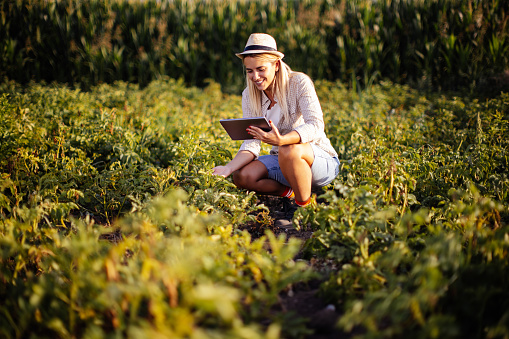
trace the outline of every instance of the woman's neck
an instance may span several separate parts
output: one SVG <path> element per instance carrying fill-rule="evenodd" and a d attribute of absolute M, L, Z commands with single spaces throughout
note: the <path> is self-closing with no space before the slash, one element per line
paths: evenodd
<path fill-rule="evenodd" d="M 268 109 L 271 109 L 276 103 L 272 90 L 266 89 L 268 90 L 264 90 L 265 95 L 267 96 L 270 101 L 270 105 L 269 105 Z"/>
<path fill-rule="evenodd" d="M 264 90 L 265 95 L 272 101 L 274 101 L 274 96 L 272 92 L 272 90 L 268 89 L 266 90 Z"/>

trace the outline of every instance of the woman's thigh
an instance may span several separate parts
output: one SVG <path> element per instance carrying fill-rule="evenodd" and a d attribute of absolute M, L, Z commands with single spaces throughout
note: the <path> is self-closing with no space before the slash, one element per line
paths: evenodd
<path fill-rule="evenodd" d="M 265 155 L 258 157 L 258 161 L 263 164 L 267 171 L 267 178 L 277 181 L 282 184 L 286 186 L 290 186 L 289 184 L 283 175 L 280 167 L 277 155 L 271 155 Z"/>

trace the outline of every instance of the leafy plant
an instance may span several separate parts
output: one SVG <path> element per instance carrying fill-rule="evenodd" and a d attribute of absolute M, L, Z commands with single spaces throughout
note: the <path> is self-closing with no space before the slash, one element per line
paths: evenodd
<path fill-rule="evenodd" d="M 355 92 L 338 82 L 316 81 L 316 89 L 323 107 L 327 135 L 340 154 L 341 172 L 312 205 L 296 212 L 293 222 L 299 230 L 313 233 L 305 243 L 269 231 L 273 206 L 263 204 L 254 193 L 237 189 L 230 178 L 212 176 L 211 169 L 230 160 L 240 144 L 229 140 L 217 122 L 218 118 L 241 116 L 240 96 L 225 94 L 218 83 L 210 82 L 205 89 L 185 86 L 185 82 L 163 78 L 143 87 L 128 83 L 102 84 L 86 92 L 61 85 L 2 83 L 0 98 L 0 257 L 0 336 L 11 337 L 128 336 L 298 338 L 311 333 L 304 318 L 283 311 L 281 293 L 290 294 L 298 284 L 312 279 L 320 285 L 320 297 L 339 311 L 338 326 L 345 335 L 368 337 L 501 337 L 507 334 L 508 230 L 508 96 L 505 92 L 487 100 L 443 94 L 427 94 L 409 87 L 384 81 Z M 248 223 L 259 223 L 262 236 L 256 238 L 241 228 Z"/>

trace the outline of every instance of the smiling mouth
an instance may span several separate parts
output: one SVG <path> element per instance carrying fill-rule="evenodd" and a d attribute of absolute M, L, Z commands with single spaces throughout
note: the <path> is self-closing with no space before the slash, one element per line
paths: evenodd
<path fill-rule="evenodd" d="M 261 85 L 262 84 L 264 80 L 258 80 L 260 81 L 255 81 L 256 86 L 257 85 Z"/>

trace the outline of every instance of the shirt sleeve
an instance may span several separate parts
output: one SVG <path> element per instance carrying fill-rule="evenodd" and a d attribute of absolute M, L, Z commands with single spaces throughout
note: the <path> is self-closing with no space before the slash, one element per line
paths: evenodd
<path fill-rule="evenodd" d="M 301 138 L 301 143 L 307 143 L 318 137 L 322 136 L 324 132 L 324 127 L 323 114 L 316 91 L 311 79 L 307 76 L 303 75 L 297 79 L 296 88 L 297 101 L 304 121 L 304 124 L 295 127 L 295 131 L 297 131 Z"/>
<path fill-rule="evenodd" d="M 261 140 L 249 139 L 243 142 L 239 150 L 240 151 L 245 150 L 249 151 L 255 155 L 255 157 L 259 157 L 261 149 Z M 251 109 L 249 96 L 247 87 L 242 94 L 242 109 L 244 118 L 250 117 L 254 117 L 254 114 Z"/>

